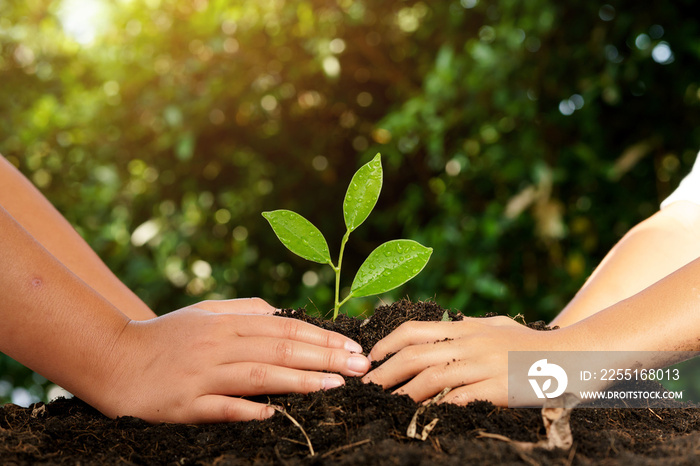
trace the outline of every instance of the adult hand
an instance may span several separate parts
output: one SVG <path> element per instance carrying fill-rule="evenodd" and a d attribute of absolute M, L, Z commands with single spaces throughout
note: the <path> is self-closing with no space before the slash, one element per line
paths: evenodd
<path fill-rule="evenodd" d="M 362 350 L 358 344 L 343 336 L 294 319 L 270 315 L 276 310 L 259 298 L 223 301 L 207 301 L 146 321 L 130 321 L 115 346 L 112 376 L 106 385 L 108 391 L 96 407 L 109 416 L 133 415 L 151 422 L 208 423 L 268 418 L 275 412 L 270 406 L 240 398 L 244 396 L 297 392 L 304 393 L 340 386 L 345 382 L 340 375 L 320 371 L 338 372 L 347 376 L 361 376 L 369 369 L 369 360 L 360 354 Z"/>
<path fill-rule="evenodd" d="M 375 345 L 368 357 L 372 360 L 383 360 L 388 354 L 396 353 L 380 366 L 366 375 L 363 380 L 389 388 L 408 380 L 406 384 L 397 389 L 395 393 L 408 395 L 416 401 L 422 401 L 431 398 L 447 387 L 453 388 L 441 401 L 463 404 L 479 399 L 488 400 L 497 405 L 506 406 L 508 401 L 508 351 L 540 350 L 547 347 L 547 340 L 552 338 L 556 332 L 541 332 L 530 329 L 505 316 L 487 318 L 466 318 L 462 321 L 452 322 L 407 322 Z"/>

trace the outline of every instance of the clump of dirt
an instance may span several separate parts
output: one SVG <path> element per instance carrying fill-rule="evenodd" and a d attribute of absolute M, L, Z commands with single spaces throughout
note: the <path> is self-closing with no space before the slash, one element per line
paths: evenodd
<path fill-rule="evenodd" d="M 301 428 L 281 413 L 268 420 L 199 426 L 166 424 L 152 425 L 132 417 L 109 419 L 78 399 L 61 399 L 46 405 L 40 403 L 24 409 L 11 404 L 0 408 L 0 462 L 4 464 L 177 464 L 226 465 L 264 464 L 362 464 L 393 465 L 436 464 L 599 464 L 700 464 L 700 410 L 696 408 L 628 409 L 574 409 L 570 422 L 574 442 L 570 450 L 521 449 L 516 442 L 537 442 L 546 434 L 539 410 L 500 408 L 482 400 L 463 407 L 446 404 L 429 405 L 416 419 L 418 432 L 436 418 L 437 422 L 424 441 L 407 437 L 407 429 L 420 405 L 405 396 L 394 395 L 378 386 L 349 378 L 346 386 L 323 392 L 270 397 L 270 402 L 283 407 Z M 297 311 L 294 316 L 352 337 L 368 350 L 380 339 L 407 320 L 442 320 L 446 311 L 434 303 L 401 301 L 378 309 L 369 321 L 340 316 L 335 323 L 316 319 Z M 450 313 L 452 320 L 463 318 L 458 314 Z"/>
<path fill-rule="evenodd" d="M 285 309 L 278 313 L 283 316 L 295 318 L 315 325 L 322 328 L 340 333 L 352 339 L 360 344 L 367 353 L 377 342 L 399 327 L 403 323 L 413 321 L 441 321 L 446 312 L 451 320 L 462 320 L 463 314 L 445 310 L 433 301 L 427 301 L 414 303 L 404 300 L 391 305 L 379 307 L 372 316 L 367 319 L 361 319 L 340 314 L 335 321 L 327 320 L 309 315 L 299 310 Z"/>

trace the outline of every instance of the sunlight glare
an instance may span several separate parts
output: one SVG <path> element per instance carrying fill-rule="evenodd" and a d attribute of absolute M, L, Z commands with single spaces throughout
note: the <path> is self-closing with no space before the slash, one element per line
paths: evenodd
<path fill-rule="evenodd" d="M 103 30 L 106 25 L 108 17 L 108 9 L 103 0 L 63 0 L 57 13 L 60 21 L 66 34 L 82 45 L 88 45 L 94 42 L 97 36 L 99 30 Z"/>

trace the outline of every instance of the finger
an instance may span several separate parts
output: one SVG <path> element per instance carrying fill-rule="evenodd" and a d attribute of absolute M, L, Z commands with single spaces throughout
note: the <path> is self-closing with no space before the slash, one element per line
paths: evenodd
<path fill-rule="evenodd" d="M 212 374 L 208 387 L 210 392 L 225 395 L 243 396 L 264 394 L 268 395 L 294 393 L 309 393 L 320 390 L 326 390 L 339 387 L 344 385 L 344 380 L 340 375 L 318 372 L 299 370 L 267 364 L 253 363 L 237 363 L 219 366 L 218 370 Z"/>
<path fill-rule="evenodd" d="M 371 361 L 378 361 L 383 359 L 389 354 L 395 353 L 407 346 L 424 344 L 449 339 L 467 338 L 481 332 L 490 327 L 499 327 L 511 325 L 519 325 L 508 316 L 496 316 L 488 318 L 466 318 L 462 321 L 450 322 L 407 322 L 401 325 L 389 335 L 375 344 L 370 353 L 369 357 Z"/>
<path fill-rule="evenodd" d="M 393 356 L 363 378 L 363 382 L 372 382 L 387 388 L 394 386 L 417 375 L 431 366 L 444 364 L 455 359 L 458 349 L 456 340 L 426 344 L 407 346 L 400 350 Z"/>
<path fill-rule="evenodd" d="M 182 422 L 199 424 L 256 420 L 263 420 L 272 416 L 276 411 L 270 406 L 239 398 L 217 395 L 206 395 L 198 398 L 193 402 L 191 411 Z"/>
<path fill-rule="evenodd" d="M 288 340 L 292 340 L 322 347 L 344 349 L 353 353 L 362 353 L 362 347 L 351 339 L 338 333 L 322 329 L 314 325 L 291 318 L 276 316 L 260 316 L 254 318 L 236 319 L 233 327 L 236 335 L 243 336 L 265 336 Z"/>
<path fill-rule="evenodd" d="M 234 349 L 222 354 L 220 360 L 224 362 L 255 362 L 296 369 L 334 372 L 338 372 L 348 376 L 362 376 L 369 370 L 370 362 L 365 356 L 342 349 L 324 348 L 311 344 L 287 339 L 264 337 L 251 337 L 245 339 L 243 347 Z"/>
<path fill-rule="evenodd" d="M 429 367 L 422 371 L 407 383 L 395 391 L 396 394 L 406 394 L 416 401 L 422 401 L 433 397 L 447 387 L 454 389 L 467 385 L 475 384 L 487 379 L 491 374 L 492 368 L 488 365 L 476 365 L 463 361 L 458 361 L 453 363 L 436 365 Z"/>
<path fill-rule="evenodd" d="M 260 298 L 254 297 L 251 298 L 241 298 L 226 300 L 212 300 L 200 302 L 196 306 L 207 311 L 219 313 L 228 313 L 242 315 L 248 314 L 261 315 L 272 315 L 278 310 Z"/>
<path fill-rule="evenodd" d="M 399 327 L 386 337 L 375 344 L 370 353 L 369 357 L 371 361 L 379 361 L 385 358 L 388 354 L 395 353 L 408 346 L 430 343 L 451 338 L 463 337 L 468 330 L 461 322 L 407 322 L 399 326 Z"/>
<path fill-rule="evenodd" d="M 451 403 L 459 405 L 465 405 L 471 402 L 479 400 L 484 400 L 489 401 L 497 406 L 508 406 L 507 381 L 501 380 L 497 378 L 491 378 L 479 382 L 455 388 L 446 395 L 440 402 L 443 403 Z"/>

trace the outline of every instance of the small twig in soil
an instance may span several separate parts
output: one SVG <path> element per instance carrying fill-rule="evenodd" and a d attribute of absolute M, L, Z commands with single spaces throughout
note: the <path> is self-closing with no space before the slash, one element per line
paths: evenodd
<path fill-rule="evenodd" d="M 305 446 L 307 445 L 305 442 L 296 440 L 286 437 L 280 437 L 281 440 L 283 440 L 299 445 Z"/>
<path fill-rule="evenodd" d="M 509 438 L 505 436 L 499 434 L 495 434 L 486 432 L 479 432 L 479 434 L 475 437 L 478 438 L 489 438 L 499 440 L 506 442 L 511 442 L 513 441 Z"/>
<path fill-rule="evenodd" d="M 574 444 L 571 449 L 569 453 L 569 455 L 567 459 L 567 466 L 571 466 L 573 463 L 577 447 L 577 446 L 578 445 Z"/>
<path fill-rule="evenodd" d="M 310 452 L 310 456 L 316 456 L 312 445 L 310 439 L 302 426 L 289 414 L 282 408 L 273 405 L 272 408 L 286 416 L 292 423 L 300 429 L 307 442 L 308 447 Z"/>
<path fill-rule="evenodd" d="M 573 409 L 579 402 L 578 398 L 571 394 L 567 393 L 555 399 L 547 400 L 542 409 L 542 416 L 546 431 L 546 438 L 534 443 L 530 442 L 514 441 L 507 437 L 501 435 L 482 432 L 476 437 L 484 437 L 496 439 L 511 443 L 518 448 L 521 452 L 533 450 L 535 448 L 542 448 L 547 450 L 562 449 L 570 449 L 573 444 L 573 440 L 570 427 L 570 416 Z"/>
<path fill-rule="evenodd" d="M 321 454 L 321 458 L 324 458 L 344 450 L 352 448 L 371 442 L 371 439 L 365 439 L 360 441 L 350 444 L 339 447 L 333 449 L 328 451 L 322 455 Z"/>
<path fill-rule="evenodd" d="M 444 452 L 442 449 L 441 444 L 440 446 L 439 438 L 435 437 L 431 437 L 430 439 L 434 449 L 435 449 L 436 452 Z"/>
<path fill-rule="evenodd" d="M 663 421 L 663 418 L 652 410 L 651 408 L 648 408 L 649 411 L 656 416 L 659 420 Z"/>
<path fill-rule="evenodd" d="M 413 417 L 408 427 L 406 436 L 410 438 L 418 439 L 425 441 L 428 437 L 430 433 L 434 428 L 438 421 L 438 418 L 434 418 L 429 424 L 424 427 L 420 435 L 417 434 L 417 422 L 418 416 L 424 412 L 428 407 L 439 402 L 445 395 L 451 391 L 451 387 L 447 387 L 427 403 L 418 408 Z"/>
<path fill-rule="evenodd" d="M 488 418 L 489 417 L 493 414 L 499 411 L 499 409 L 500 408 L 496 407 L 488 413 L 486 417 Z"/>

